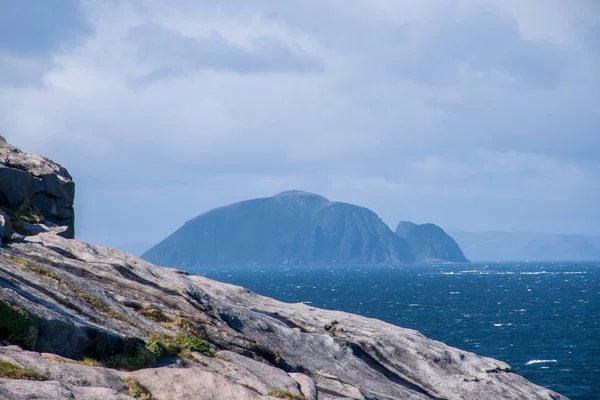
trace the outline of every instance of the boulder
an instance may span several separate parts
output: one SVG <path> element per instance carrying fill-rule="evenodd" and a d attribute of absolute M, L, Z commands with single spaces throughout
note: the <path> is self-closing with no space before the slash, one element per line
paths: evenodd
<path fill-rule="evenodd" d="M 74 238 L 74 207 L 75 185 L 68 171 L 58 164 L 44 157 L 26 153 L 7 143 L 4 138 L 0 135 L 0 207 L 10 217 L 14 230 L 27 236 L 36 234 L 40 232 L 51 232 L 67 238 Z M 34 228 L 30 225 L 41 225 Z"/>

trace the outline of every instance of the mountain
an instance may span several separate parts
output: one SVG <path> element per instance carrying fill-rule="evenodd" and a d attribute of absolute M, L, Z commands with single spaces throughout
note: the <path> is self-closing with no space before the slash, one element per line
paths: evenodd
<path fill-rule="evenodd" d="M 386 224 L 373 212 L 365 208 L 341 202 L 332 202 L 319 195 L 298 191 L 286 191 L 271 197 L 244 201 L 209 211 L 189 221 L 167 238 L 143 254 L 142 258 L 155 264 L 181 268 L 186 268 L 203 265 L 286 264 L 326 264 L 338 263 L 369 264 L 411 262 L 415 260 L 407 243 L 392 232 Z"/>
<path fill-rule="evenodd" d="M 414 256 L 416 261 L 421 262 L 443 261 L 458 262 L 468 262 L 461 249 L 452 237 L 447 234 L 443 229 L 434 224 L 428 223 L 419 225 L 406 221 L 402 221 L 397 225 L 396 234 L 408 243 Z"/>
<path fill-rule="evenodd" d="M 500 232 L 496 231 L 476 232 L 454 231 L 452 235 L 470 259 L 484 261 L 515 261 L 519 260 L 542 261 L 600 261 L 600 236 L 594 236 L 542 233 L 518 232 Z"/>
<path fill-rule="evenodd" d="M 417 332 L 377 320 L 343 312 L 319 309 L 302 303 L 288 304 L 255 294 L 243 288 L 188 274 L 180 270 L 158 267 L 126 253 L 60 236 L 65 230 L 50 230 L 40 233 L 34 228 L 17 235 L 12 232 L 5 214 L 0 213 L 0 228 L 4 241 L 0 247 L 0 399 L 77 399 L 81 400 L 171 399 L 265 400 L 279 398 L 292 400 L 343 399 L 440 399 L 457 400 L 496 399 L 567 400 L 563 396 L 525 380 L 503 362 L 464 351 L 430 339 Z M 11 188 L 18 191 L 15 180 L 0 179 L 0 190 Z M 308 203 L 324 201 L 313 196 L 300 196 Z M 28 195 L 28 186 L 21 186 L 22 195 Z M 30 225 L 45 225 L 43 220 L 35 220 Z"/>

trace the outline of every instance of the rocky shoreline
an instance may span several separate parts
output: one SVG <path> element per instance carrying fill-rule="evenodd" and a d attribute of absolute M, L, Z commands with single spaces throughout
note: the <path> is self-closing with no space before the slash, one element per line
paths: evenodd
<path fill-rule="evenodd" d="M 63 232 L 72 232 L 72 220 L 60 222 L 52 209 L 31 208 L 25 212 L 4 205 L 0 220 L 3 242 L 0 252 L 0 399 L 74 399 L 271 399 L 275 398 L 316 400 L 363 399 L 383 400 L 402 399 L 561 399 L 565 397 L 527 381 L 502 362 L 450 347 L 425 337 L 418 332 L 357 315 L 314 308 L 304 304 L 288 304 L 258 295 L 246 289 L 187 274 L 178 270 L 158 267 L 129 254 L 69 238 Z M 15 185 L 4 171 L 0 176 L 0 193 Z M 46 219 L 68 229 L 58 232 L 40 227 Z M 58 179 L 65 169 L 50 162 Z M 10 226 L 15 224 L 29 228 L 15 233 Z M 20 218 L 29 219 L 28 226 Z"/>

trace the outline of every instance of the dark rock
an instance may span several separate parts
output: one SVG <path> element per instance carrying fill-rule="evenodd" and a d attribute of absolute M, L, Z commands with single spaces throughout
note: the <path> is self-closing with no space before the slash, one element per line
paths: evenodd
<path fill-rule="evenodd" d="M 44 157 L 25 153 L 7 143 L 5 140 L 0 140 L 0 206 L 11 218 L 14 229 L 25 235 L 33 235 L 40 232 L 52 232 L 67 238 L 74 238 L 74 211 L 73 207 L 75 192 L 75 186 L 71 177 L 66 169 Z M 35 227 L 27 226 L 21 226 L 23 222 L 36 225 L 46 222 L 54 225 L 50 227 L 46 226 Z M 65 229 L 49 229 L 64 225 Z"/>

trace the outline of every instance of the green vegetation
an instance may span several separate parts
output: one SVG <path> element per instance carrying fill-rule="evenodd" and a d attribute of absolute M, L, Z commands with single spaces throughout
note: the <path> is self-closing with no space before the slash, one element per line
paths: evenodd
<path fill-rule="evenodd" d="M 5 258 L 15 264 L 17 264 L 27 268 L 39 275 L 56 281 L 66 287 L 85 300 L 96 309 L 111 317 L 126 323 L 134 327 L 139 328 L 139 327 L 135 322 L 124 316 L 105 307 L 103 303 L 92 295 L 83 291 L 62 277 L 58 276 L 53 272 L 37 266 L 28 260 L 9 256 Z"/>
<path fill-rule="evenodd" d="M 2 208 L 10 219 L 12 227 L 17 232 L 26 235 L 30 233 L 22 227 L 22 222 L 37 224 L 44 223 L 45 219 L 35 205 L 31 203 L 29 199 L 25 199 L 17 209 Z"/>
<path fill-rule="evenodd" d="M 157 359 L 150 350 L 149 351 L 145 345 L 139 345 L 133 354 L 117 354 L 103 361 L 103 363 L 106 367 L 120 370 L 131 371 L 152 367 L 157 363 Z"/>
<path fill-rule="evenodd" d="M 37 323 L 23 310 L 0 300 L 0 336 L 5 336 L 9 342 L 16 344 L 27 349 L 33 349 L 36 343 L 38 334 Z"/>
<path fill-rule="evenodd" d="M 81 360 L 74 360 L 62 357 L 55 356 L 47 357 L 48 360 L 61 363 L 77 364 L 92 367 L 105 367 L 105 365 L 101 362 L 97 360 L 87 357 L 86 357 Z"/>
<path fill-rule="evenodd" d="M 27 369 L 13 364 L 5 361 L 0 360 L 0 378 L 27 380 L 43 381 L 48 380 L 48 377 L 33 370 Z"/>
<path fill-rule="evenodd" d="M 268 391 L 267 396 L 284 399 L 289 400 L 305 400 L 305 396 L 296 395 L 289 392 L 281 391 Z"/>
<path fill-rule="evenodd" d="M 102 362 L 106 367 L 115 369 L 132 371 L 140 369 L 153 367 L 159 360 L 166 357 L 175 356 L 191 359 L 198 362 L 203 362 L 192 356 L 192 352 L 198 352 L 210 357 L 214 357 L 214 354 L 201 339 L 190 335 L 182 334 L 175 336 L 165 334 L 152 334 L 150 338 L 151 340 L 144 345 L 139 345 L 135 352 L 131 354 L 118 354 Z"/>
<path fill-rule="evenodd" d="M 189 358 L 191 352 L 194 351 L 198 352 L 210 357 L 215 357 L 212 352 L 201 339 L 187 334 L 182 334 L 175 336 L 164 334 L 154 334 L 150 336 L 151 340 L 146 346 L 152 353 L 158 359 L 169 356 L 177 355 L 177 356 Z"/>
<path fill-rule="evenodd" d="M 152 396 L 148 389 L 141 385 L 136 379 L 132 377 L 127 377 L 124 381 L 129 388 L 129 395 L 137 399 L 144 400 L 152 400 Z"/>
<path fill-rule="evenodd" d="M 138 311 L 138 313 L 151 320 L 155 322 L 172 322 L 172 319 L 166 316 L 161 310 L 155 308 L 151 308 L 149 309 L 142 309 Z"/>

